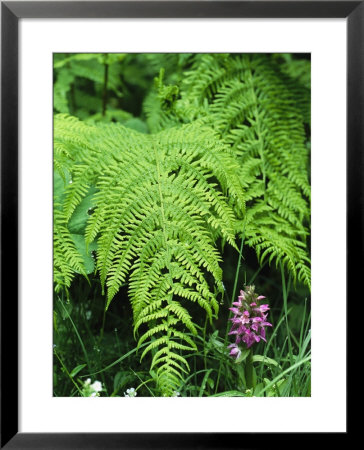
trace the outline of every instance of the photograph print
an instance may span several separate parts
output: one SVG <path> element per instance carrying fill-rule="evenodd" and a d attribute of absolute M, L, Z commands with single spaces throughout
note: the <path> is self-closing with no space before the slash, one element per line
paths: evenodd
<path fill-rule="evenodd" d="M 311 67 L 310 54 L 233 53 L 229 54 L 133 53 L 53 53 L 54 172 L 53 179 L 53 397 L 311 397 L 310 217 Z"/>

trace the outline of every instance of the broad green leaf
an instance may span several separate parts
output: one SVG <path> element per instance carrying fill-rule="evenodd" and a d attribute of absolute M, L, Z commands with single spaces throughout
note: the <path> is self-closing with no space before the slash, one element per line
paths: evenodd
<path fill-rule="evenodd" d="M 261 362 L 268 365 L 272 365 L 278 367 L 280 367 L 278 363 L 275 360 L 262 355 L 253 355 L 252 360 L 254 362 Z"/>
<path fill-rule="evenodd" d="M 251 351 L 250 349 L 244 349 L 241 351 L 241 355 L 236 359 L 235 363 L 238 364 L 244 361 L 247 357 Z"/>
<path fill-rule="evenodd" d="M 77 366 L 71 371 L 70 375 L 71 377 L 75 377 L 85 366 L 86 368 L 86 364 L 82 364 Z"/>
<path fill-rule="evenodd" d="M 134 378 L 135 377 L 128 372 L 124 371 L 118 371 L 114 378 L 113 388 L 114 386 L 114 392 L 117 392 L 118 390 L 123 388 L 129 380 L 131 382 Z"/>
<path fill-rule="evenodd" d="M 227 391 L 220 393 L 209 396 L 211 397 L 246 397 L 246 395 L 242 392 L 235 390 L 229 390 L 231 391 Z"/>
<path fill-rule="evenodd" d="M 213 389 L 215 384 L 213 379 L 209 378 L 208 377 L 207 383 L 211 389 Z"/>
<path fill-rule="evenodd" d="M 283 393 L 288 381 L 288 379 L 281 379 L 283 380 L 279 380 L 276 384 L 276 391 L 278 396 L 282 396 Z"/>
<path fill-rule="evenodd" d="M 263 387 L 264 386 L 263 383 L 258 383 L 255 388 L 253 392 L 255 395 L 259 394 L 259 392 Z"/>
<path fill-rule="evenodd" d="M 246 384 L 246 381 L 244 368 L 243 365 L 237 365 L 236 368 L 243 386 L 247 385 Z"/>
<path fill-rule="evenodd" d="M 96 251 L 97 245 L 96 241 L 94 241 L 88 246 L 88 250 L 86 253 L 86 246 L 85 239 L 84 235 L 80 234 L 71 234 L 72 239 L 78 251 L 82 257 L 84 261 L 85 271 L 88 274 L 93 272 L 95 267 L 94 260 L 91 255 L 92 251 Z"/>
<path fill-rule="evenodd" d="M 279 380 L 276 384 L 270 386 L 271 382 L 268 378 L 264 378 L 264 382 L 265 386 L 269 386 L 270 385 L 269 389 L 267 391 L 267 396 L 270 397 L 274 397 L 281 396 L 284 387 L 287 382 L 287 379 L 283 379 Z"/>
<path fill-rule="evenodd" d="M 93 198 L 96 191 L 95 187 L 91 186 L 87 194 L 76 208 L 71 217 L 68 223 L 68 228 L 70 233 L 77 234 L 84 234 L 86 226 L 87 220 L 89 219 L 91 210 L 95 205 Z"/>
<path fill-rule="evenodd" d="M 203 397 L 202 396 L 206 387 L 206 384 L 208 380 L 208 378 L 213 369 L 209 369 L 206 373 L 201 384 L 201 387 L 199 391 L 199 397 Z"/>
<path fill-rule="evenodd" d="M 252 375 L 253 375 L 252 379 L 253 385 L 253 390 L 257 389 L 256 388 L 257 382 L 257 376 L 256 371 L 253 365 L 252 371 Z"/>
<path fill-rule="evenodd" d="M 64 173 L 64 179 L 61 175 L 57 170 L 54 171 L 53 180 L 53 187 L 54 199 L 56 203 L 62 204 L 64 199 L 65 191 L 66 186 L 70 179 L 70 175 L 68 171 L 65 169 L 63 169 Z"/>

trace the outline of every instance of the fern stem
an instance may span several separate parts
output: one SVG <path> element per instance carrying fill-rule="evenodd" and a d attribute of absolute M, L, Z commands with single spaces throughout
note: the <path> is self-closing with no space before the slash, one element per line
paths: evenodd
<path fill-rule="evenodd" d="M 173 279 L 170 265 L 171 261 L 171 257 L 170 248 L 168 244 L 167 233 L 165 224 L 166 224 L 165 212 L 164 203 L 161 184 L 162 175 L 160 167 L 159 153 L 158 152 L 154 140 L 153 141 L 153 146 L 155 157 L 157 170 L 158 184 L 158 189 L 160 201 L 160 205 L 162 220 L 162 224 L 163 232 L 165 247 L 167 251 L 166 267 L 168 271 L 170 280 L 170 284 L 171 290 L 173 285 Z M 169 309 L 167 314 L 166 319 L 168 326 L 167 337 L 167 341 L 168 353 L 171 349 L 171 345 L 170 340 L 171 332 L 169 328 L 170 320 L 170 313 Z M 173 294 L 172 292 L 166 299 L 168 304 L 172 300 Z"/>
<path fill-rule="evenodd" d="M 103 90 L 102 109 L 102 116 L 105 116 L 107 107 L 107 100 L 108 100 L 107 96 L 108 76 L 109 65 L 107 62 L 107 53 L 105 53 L 104 56 L 105 60 L 104 67 L 104 79 Z"/>
<path fill-rule="evenodd" d="M 160 180 L 161 180 L 162 176 L 160 168 L 160 164 L 158 152 L 156 148 L 155 144 L 153 141 L 153 146 L 156 162 L 157 171 L 158 179 L 158 189 L 160 200 L 160 206 L 162 218 L 162 225 L 165 244 L 167 248 L 168 255 L 169 257 L 169 248 L 167 244 L 167 234 L 165 226 L 166 221 L 165 216 L 164 204 L 163 197 Z"/>
<path fill-rule="evenodd" d="M 76 107 L 75 92 L 75 83 L 73 83 L 71 84 L 70 93 L 70 97 L 71 99 L 70 104 L 70 108 L 73 115 L 76 111 Z"/>
<path fill-rule="evenodd" d="M 251 92 L 253 97 L 254 103 L 254 113 L 256 120 L 256 125 L 257 135 L 259 147 L 259 153 L 262 163 L 262 173 L 263 177 L 264 193 L 264 199 L 266 202 L 266 171 L 265 164 L 264 151 L 264 147 L 262 138 L 262 134 L 259 114 L 257 106 L 258 101 L 257 98 L 253 85 L 251 85 Z"/>

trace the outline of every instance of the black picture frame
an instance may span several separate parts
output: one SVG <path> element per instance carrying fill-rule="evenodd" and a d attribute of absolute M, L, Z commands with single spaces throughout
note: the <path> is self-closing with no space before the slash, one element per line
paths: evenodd
<path fill-rule="evenodd" d="M 364 189 L 363 185 L 364 153 L 364 1 L 111 1 L 35 2 L 3 1 L 1 7 L 1 324 L 1 448 L 12 449 L 107 449 L 146 448 L 256 448 L 255 434 L 244 434 L 243 441 L 240 433 L 196 433 L 141 433 L 137 434 L 123 433 L 18 433 L 18 302 L 18 102 L 18 21 L 22 18 L 240 18 L 346 18 L 347 22 L 347 226 L 347 299 L 356 297 L 360 291 L 358 285 L 363 273 L 363 262 L 358 262 L 357 253 L 363 254 L 363 209 Z M 281 446 L 285 447 L 285 441 L 291 438 L 279 436 Z M 264 436 L 267 443 L 274 436 Z M 348 433 L 339 433 L 342 437 Z"/>

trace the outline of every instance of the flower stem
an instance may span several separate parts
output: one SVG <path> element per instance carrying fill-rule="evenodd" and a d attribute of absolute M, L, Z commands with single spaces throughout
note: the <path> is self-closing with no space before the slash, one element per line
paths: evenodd
<path fill-rule="evenodd" d="M 236 294 L 237 286 L 240 270 L 242 255 L 243 248 L 244 244 L 245 232 L 245 222 L 244 224 L 241 243 L 239 254 L 238 261 L 236 269 L 234 282 L 232 298 L 235 299 Z M 218 374 L 216 383 L 215 394 L 217 394 L 218 389 L 219 385 L 222 368 L 222 359 L 220 359 Z M 224 340 L 224 347 L 226 348 L 228 340 L 228 336 L 229 328 L 231 324 L 227 321 Z M 229 312 L 228 316 L 228 320 L 231 314 Z"/>
<path fill-rule="evenodd" d="M 255 387 L 253 370 L 254 370 L 253 365 L 253 350 L 251 349 L 245 361 L 245 372 L 246 388 L 248 389 L 252 389 Z"/>

